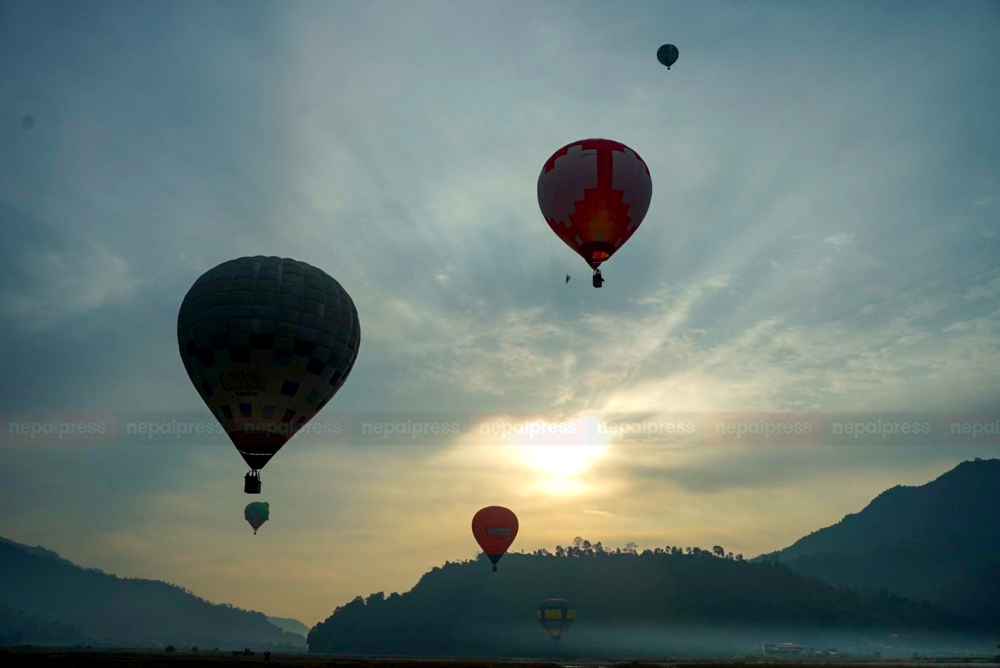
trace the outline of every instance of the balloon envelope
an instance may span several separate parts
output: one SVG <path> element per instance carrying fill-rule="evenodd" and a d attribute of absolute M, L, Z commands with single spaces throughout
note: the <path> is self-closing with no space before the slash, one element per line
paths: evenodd
<path fill-rule="evenodd" d="M 677 60 L 679 56 L 679 51 L 677 47 L 671 44 L 664 44 L 657 50 L 657 57 L 658 61 L 669 69 Z"/>
<path fill-rule="evenodd" d="M 539 206 L 550 228 L 594 269 L 613 255 L 636 231 L 647 213 L 651 201 L 652 185 L 648 167 L 638 154 L 623 144 L 607 139 L 585 139 L 567 145 L 554 153 L 545 163 L 539 176 L 537 190 Z"/>
<path fill-rule="evenodd" d="M 537 612 L 537 618 L 542 627 L 553 639 L 558 640 L 569 628 L 575 619 L 575 611 L 565 599 L 548 599 L 541 604 Z"/>
<path fill-rule="evenodd" d="M 247 505 L 244 512 L 246 521 L 250 524 L 256 534 L 257 530 L 269 519 L 269 504 L 266 502 L 254 502 Z"/>
<path fill-rule="evenodd" d="M 354 302 L 338 282 L 324 272 L 305 263 L 285 258 L 257 256 L 240 258 L 219 265 L 202 275 L 185 296 L 178 316 L 177 335 L 181 356 L 189 377 L 248 465 L 255 470 L 262 469 L 275 453 L 334 396 L 347 379 L 355 363 L 360 343 L 360 327 Z"/>
<path fill-rule="evenodd" d="M 501 557 L 505 554 L 517 535 L 519 525 L 517 518 L 513 512 L 506 508 L 497 506 L 483 508 L 477 512 L 472 521 L 472 528 L 474 536 L 483 551 L 495 566 Z"/>

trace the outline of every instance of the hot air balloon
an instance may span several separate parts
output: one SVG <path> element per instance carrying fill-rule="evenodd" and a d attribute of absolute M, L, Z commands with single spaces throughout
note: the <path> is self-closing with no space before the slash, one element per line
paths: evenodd
<path fill-rule="evenodd" d="M 679 50 L 675 45 L 669 44 L 665 44 L 658 48 L 657 55 L 658 61 L 669 69 L 677 60 L 679 56 Z"/>
<path fill-rule="evenodd" d="M 593 286 L 598 289 L 603 283 L 600 268 L 636 231 L 648 211 L 652 192 L 652 184 L 648 168 L 639 155 L 621 143 L 604 139 L 585 139 L 567 145 L 557 151 L 545 162 L 538 180 L 537 192 L 540 209 L 550 228 L 594 269 Z"/>
<path fill-rule="evenodd" d="M 305 263 L 285 258 L 257 256 L 226 261 L 202 275 L 187 293 L 179 310 L 177 331 L 180 354 L 192 382 L 251 470 L 245 477 L 245 493 L 260 493 L 260 470 L 296 432 L 319 412 L 345 383 L 357 358 L 360 342 L 359 318 L 352 299 L 339 283 L 324 272 Z"/>
<path fill-rule="evenodd" d="M 269 518 L 269 504 L 266 502 L 252 502 L 245 507 L 244 514 L 246 520 L 254 530 L 255 536 L 257 531 Z"/>
<path fill-rule="evenodd" d="M 505 554 L 517 535 L 519 525 L 517 518 L 512 511 L 506 508 L 497 506 L 485 507 L 477 512 L 472 521 L 472 529 L 475 539 L 493 564 L 493 572 L 497 571 L 496 565 L 500 558 Z"/>
<path fill-rule="evenodd" d="M 548 634 L 557 642 L 562 635 L 566 633 L 575 619 L 575 611 L 565 599 L 548 599 L 541 604 L 537 612 L 538 621 Z"/>

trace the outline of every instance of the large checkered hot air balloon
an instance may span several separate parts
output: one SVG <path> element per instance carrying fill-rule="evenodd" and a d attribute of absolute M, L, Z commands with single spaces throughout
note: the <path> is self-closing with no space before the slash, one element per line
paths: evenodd
<path fill-rule="evenodd" d="M 567 145 L 557 151 L 545 162 L 538 180 L 537 192 L 540 209 L 550 228 L 594 269 L 593 286 L 599 288 L 603 282 L 599 266 L 609 259 L 637 230 L 650 207 L 652 183 L 648 167 L 637 153 L 622 143 L 606 139 L 585 139 Z"/>
<path fill-rule="evenodd" d="M 484 552 L 493 564 L 493 572 L 497 571 L 496 564 L 506 552 L 516 537 L 519 525 L 516 515 L 508 509 L 500 506 L 493 506 L 484 508 L 477 512 L 472 521 L 472 529 L 475 538 Z"/>
<path fill-rule="evenodd" d="M 257 256 L 230 260 L 208 271 L 196 281 L 183 300 L 178 317 L 177 334 L 181 357 L 190 379 L 251 470 L 245 477 L 245 492 L 260 493 L 259 472 L 290 438 L 316 415 L 340 389 L 353 369 L 360 345 L 360 328 L 357 311 L 350 296 L 335 279 L 313 266 L 287 258 Z"/>

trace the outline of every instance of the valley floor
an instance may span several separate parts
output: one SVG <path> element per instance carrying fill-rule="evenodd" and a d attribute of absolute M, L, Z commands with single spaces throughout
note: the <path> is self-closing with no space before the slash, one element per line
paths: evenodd
<path fill-rule="evenodd" d="M 826 668 L 852 663 L 876 663 L 909 668 L 928 667 L 940 668 L 978 666 L 1000 666 L 992 657 L 911 661 L 886 659 L 880 661 L 856 659 L 842 662 L 778 660 L 750 657 L 740 660 L 718 660 L 615 662 L 577 661 L 568 660 L 550 661 L 477 659 L 346 659 L 303 654 L 273 654 L 267 663 L 260 651 L 253 656 L 236 656 L 231 653 L 181 651 L 170 653 L 159 650 L 60 650 L 48 648 L 1 648 L 0 659 L 5 666 L 46 666 L 120 668 L 136 667 L 153 668 L 239 667 L 264 664 L 273 664 L 287 668 L 563 668 L 620 668 L 666 666 L 673 668 L 737 668 L 745 666 L 787 668 Z"/>

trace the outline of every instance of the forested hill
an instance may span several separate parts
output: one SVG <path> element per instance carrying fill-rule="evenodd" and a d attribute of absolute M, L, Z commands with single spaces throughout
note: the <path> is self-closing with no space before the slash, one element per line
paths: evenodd
<path fill-rule="evenodd" d="M 309 631 L 309 627 L 295 619 L 274 617 L 268 616 L 266 620 L 285 631 L 302 636 L 303 642 Z"/>
<path fill-rule="evenodd" d="M 885 588 L 904 596 L 929 600 L 945 606 L 958 614 L 983 618 L 1000 628 L 1000 605 L 996 604 L 1000 589 L 1000 459 L 977 459 L 965 462 L 924 485 L 911 487 L 897 486 L 881 494 L 860 512 L 848 515 L 835 525 L 817 531 L 767 558 L 778 558 L 800 574 L 816 576 L 832 584 Z"/>
<path fill-rule="evenodd" d="M 691 640 L 700 632 L 716 653 L 731 639 L 733 648 L 759 650 L 760 643 L 791 636 L 827 639 L 839 629 L 850 632 L 901 630 L 918 635 L 972 629 L 975 625 L 926 603 L 915 603 L 883 593 L 862 593 L 801 576 L 778 562 L 752 563 L 725 554 L 721 547 L 713 551 L 668 549 L 610 552 L 577 538 L 576 545 L 555 555 L 543 550 L 531 555 L 507 554 L 494 574 L 486 560 L 450 563 L 426 573 L 411 591 L 386 597 L 380 593 L 339 608 L 309 633 L 310 651 L 337 654 L 408 655 L 538 655 L 552 644 L 536 621 L 536 608 L 545 598 L 565 598 L 575 607 L 577 619 L 561 646 L 607 655 L 625 644 L 632 653 L 641 653 L 642 640 L 657 637 L 649 651 L 670 652 L 669 631 L 685 630 L 672 647 L 686 654 L 698 653 Z"/>
<path fill-rule="evenodd" d="M 0 638 L 30 641 L 35 639 L 69 641 L 67 634 L 82 636 L 81 640 L 128 646 L 164 645 L 214 647 L 231 645 L 235 647 L 302 646 L 302 636 L 284 632 L 266 619 L 263 614 L 208 602 L 177 586 L 157 581 L 121 578 L 92 569 L 81 568 L 42 548 L 28 548 L 5 540 L 0 542 L 0 627 Z"/>
<path fill-rule="evenodd" d="M 774 554 L 784 560 L 823 553 L 860 554 L 909 542 L 942 542 L 954 536 L 980 536 L 992 538 L 1000 537 L 1000 524 L 995 510 L 1000 506 L 1000 459 L 966 461 L 922 486 L 896 486 L 880 494 L 860 512 L 848 515 L 836 524 L 816 531 L 802 538 L 789 547 Z"/>

